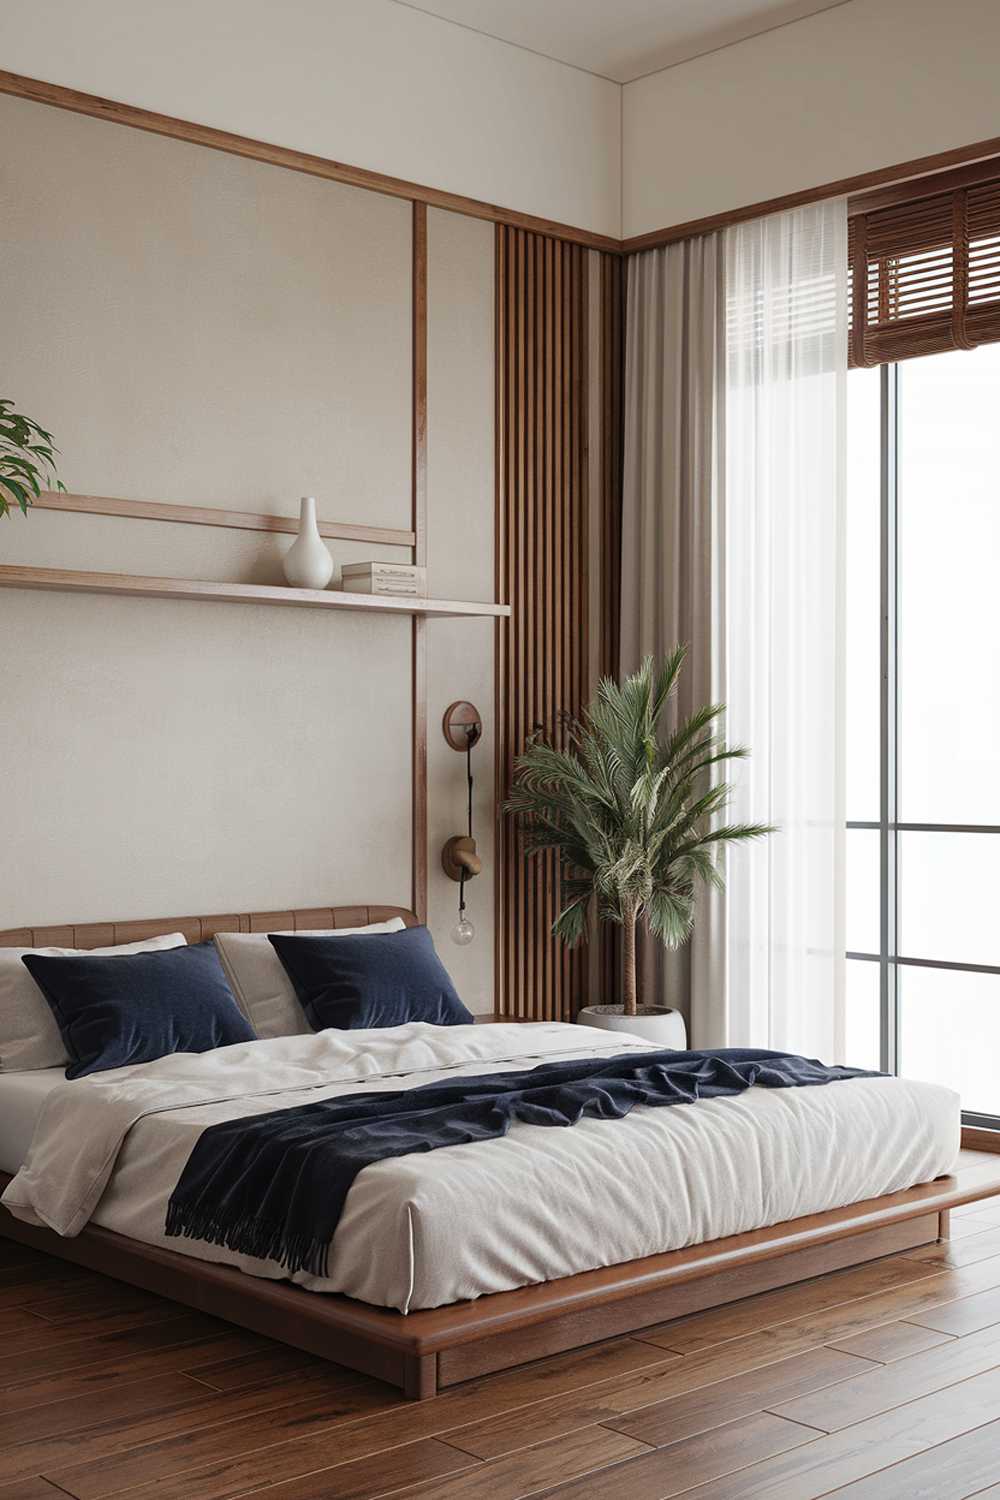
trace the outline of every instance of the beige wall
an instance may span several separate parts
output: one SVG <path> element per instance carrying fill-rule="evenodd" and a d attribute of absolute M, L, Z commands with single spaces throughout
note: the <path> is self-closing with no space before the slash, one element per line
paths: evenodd
<path fill-rule="evenodd" d="M 6 69 L 614 235 L 640 233 L 997 135 L 995 65 L 1000 45 L 1000 6 L 989 0 L 854 0 L 625 85 L 616 84 L 388 0 L 174 0 L 167 6 L 116 0 L 6 0 L 0 8 L 0 56 Z"/>
<path fill-rule="evenodd" d="M 0 58 L 5 69 L 613 235 L 618 234 L 620 89 L 613 83 L 387 0 L 172 0 L 5 0 L 0 9 Z"/>
<path fill-rule="evenodd" d="M 0 356 L 26 410 L 43 410 L 64 451 L 64 481 L 76 491 L 205 505 L 289 510 L 300 493 L 317 493 L 331 517 L 408 526 L 410 479 L 410 207 L 408 203 L 0 95 L 0 257 L 4 334 Z"/>
<path fill-rule="evenodd" d="M 1000 46 L 1000 4 L 986 0 L 851 0 L 846 4 L 656 74 L 624 87 L 623 229 L 627 237 L 1000 135 L 996 72 Z"/>
<path fill-rule="evenodd" d="M 410 205 L 20 101 L 0 97 L 0 389 L 55 432 L 67 487 L 81 492 L 293 513 L 300 493 L 315 493 L 329 518 L 407 527 L 410 509 Z M 1 591 L 0 710 L 9 783 L 0 823 L 1 925 L 364 901 L 410 902 L 410 621 L 220 605 Z M 493 458 L 492 227 L 434 212 L 429 223 L 429 570 L 432 589 L 459 597 L 492 599 Z M 280 556 L 290 539 L 210 528 L 38 511 L 3 524 L 0 560 L 244 581 L 281 581 Z M 431 927 L 473 1008 L 492 1009 L 491 874 L 475 894 L 479 941 L 462 954 L 448 943 L 455 890 L 437 867 L 439 842 L 462 827 L 462 764 L 439 740 L 440 713 L 453 697 L 472 696 L 492 720 L 492 625 L 486 621 L 429 622 Z M 492 823 L 492 748 L 479 760 L 478 824 L 488 850 Z M 398 549 L 330 543 L 336 563 L 368 556 L 409 557 Z"/>
<path fill-rule="evenodd" d="M 490 600 L 494 599 L 494 226 L 439 211 L 428 214 L 428 571 L 430 589 L 436 596 Z M 428 621 L 429 920 L 447 966 L 468 1004 L 478 1011 L 493 1010 L 494 848 L 494 622 L 487 619 L 439 619 Z M 474 702 L 483 716 L 484 734 L 472 757 L 475 782 L 474 828 L 485 871 L 467 886 L 468 914 L 477 931 L 472 945 L 458 949 L 447 938 L 457 919 L 458 887 L 441 870 L 440 849 L 449 835 L 466 832 L 465 759 L 446 744 L 441 727 L 444 709 L 458 698 Z"/>

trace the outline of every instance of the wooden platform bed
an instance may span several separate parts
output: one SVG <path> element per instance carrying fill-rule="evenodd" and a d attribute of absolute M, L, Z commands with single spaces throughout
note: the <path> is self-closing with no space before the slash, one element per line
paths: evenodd
<path fill-rule="evenodd" d="M 462 1381 L 639 1329 L 693 1312 L 946 1238 L 949 1209 L 1000 1192 L 1000 1154 L 965 1151 L 956 1175 L 892 1195 L 745 1234 L 446 1307 L 404 1315 L 344 1297 L 310 1292 L 288 1283 L 269 1281 L 138 1242 L 96 1226 L 71 1239 L 22 1223 L 0 1208 L 0 1235 L 395 1384 L 410 1398 L 424 1399 Z"/>
<path fill-rule="evenodd" d="M 23 1223 L 0 1207 L 0 1235 L 392 1383 L 413 1399 L 425 1399 L 461 1382 L 758 1293 L 946 1238 L 950 1209 L 1000 1192 L 1000 1150 L 984 1132 L 966 1132 L 956 1173 L 908 1190 L 744 1234 L 445 1307 L 403 1314 L 341 1296 L 310 1292 L 289 1283 L 269 1281 L 140 1242 L 92 1225 L 74 1239 Z M 395 912 L 387 908 L 339 908 L 64 929 L 0 932 L 0 944 L 97 946 L 180 929 L 193 941 L 203 941 L 215 931 L 347 926 Z M 11 1179 L 0 1173 L 1 1190 Z"/>

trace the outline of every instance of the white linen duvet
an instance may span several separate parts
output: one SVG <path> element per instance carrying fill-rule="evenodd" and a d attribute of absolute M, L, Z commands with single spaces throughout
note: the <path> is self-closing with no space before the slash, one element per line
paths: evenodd
<path fill-rule="evenodd" d="M 514 1288 L 750 1230 L 909 1187 L 951 1171 L 959 1151 L 960 1119 L 958 1095 L 937 1085 L 890 1078 L 865 1078 L 783 1090 L 751 1089 L 737 1096 L 667 1107 L 638 1107 L 623 1120 L 586 1120 L 566 1129 L 515 1124 L 507 1136 L 388 1160 L 366 1167 L 353 1184 L 332 1244 L 326 1279 L 300 1273 L 290 1278 L 315 1291 L 333 1291 L 406 1312 Z M 2 1198 L 16 1217 L 72 1237 L 91 1222 L 135 1239 L 268 1278 L 287 1278 L 280 1265 L 164 1233 L 167 1203 L 199 1134 L 211 1124 L 357 1091 L 407 1089 L 453 1076 L 533 1066 L 542 1061 L 649 1049 L 644 1041 L 559 1023 L 436 1027 L 417 1021 L 399 1027 L 284 1037 L 239 1044 L 200 1055 L 180 1054 L 65 1083 L 49 1094 L 25 1162 Z"/>

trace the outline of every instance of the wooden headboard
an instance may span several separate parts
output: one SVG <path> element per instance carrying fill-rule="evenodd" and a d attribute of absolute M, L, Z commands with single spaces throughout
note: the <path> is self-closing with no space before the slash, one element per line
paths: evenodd
<path fill-rule="evenodd" d="M 288 931 L 362 926 L 399 916 L 409 927 L 417 924 L 413 911 L 396 906 L 356 905 L 349 906 L 268 911 L 236 914 L 155 918 L 0 930 L 0 947 L 61 947 L 86 949 L 130 943 L 178 931 L 183 933 L 190 944 L 210 939 L 216 932 L 249 932 Z"/>

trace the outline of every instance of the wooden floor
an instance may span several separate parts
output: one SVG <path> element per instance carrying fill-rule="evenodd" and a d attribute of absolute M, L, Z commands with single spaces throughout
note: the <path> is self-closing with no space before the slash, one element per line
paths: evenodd
<path fill-rule="evenodd" d="M 698 1500 L 804 1500 L 832 1494 L 857 1500 L 1000 1499 L 1000 1198 L 955 1211 L 952 1240 L 739 1302 L 459 1388 L 427 1404 L 408 1403 L 388 1387 L 11 1244 L 0 1245 L 0 1500 L 94 1500 L 125 1494 L 132 1500 L 219 1500 L 256 1493 L 268 1500 L 368 1500 L 387 1495 L 455 1500 L 513 1500 L 526 1495 L 647 1500 L 683 1494 Z"/>

